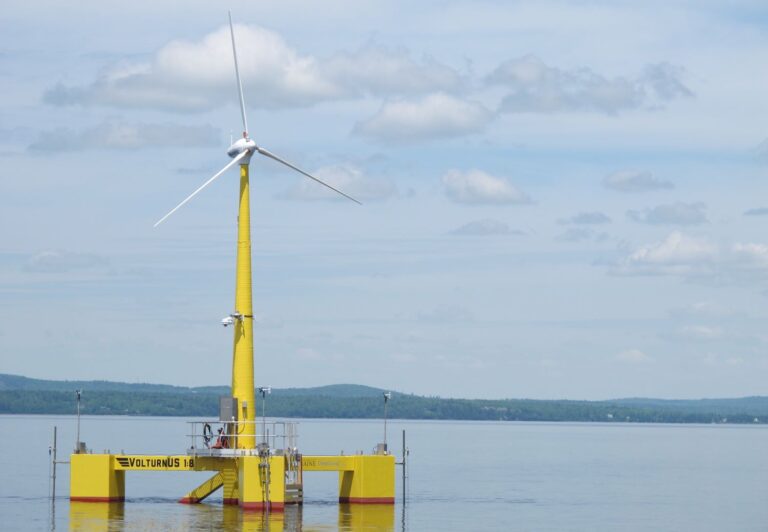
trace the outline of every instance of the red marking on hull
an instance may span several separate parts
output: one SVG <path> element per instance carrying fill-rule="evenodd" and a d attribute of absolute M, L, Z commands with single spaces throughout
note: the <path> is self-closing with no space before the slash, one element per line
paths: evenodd
<path fill-rule="evenodd" d="M 284 512 L 284 503 L 272 502 L 273 503 L 255 502 L 244 502 L 239 505 L 245 510 L 264 511 L 269 503 L 269 510 L 275 512 Z"/>
<path fill-rule="evenodd" d="M 239 499 L 235 498 L 224 498 L 223 500 L 223 504 L 226 505 L 238 505 L 239 503 Z"/>
<path fill-rule="evenodd" d="M 82 502 L 124 502 L 126 497 L 91 497 L 71 496 L 69 501 Z"/>

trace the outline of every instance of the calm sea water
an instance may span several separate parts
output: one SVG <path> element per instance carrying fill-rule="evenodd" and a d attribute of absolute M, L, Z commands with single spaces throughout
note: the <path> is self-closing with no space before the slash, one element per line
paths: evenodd
<path fill-rule="evenodd" d="M 52 416 L 0 416 L 0 530 L 299 530 L 310 531 L 349 530 L 468 530 L 601 531 L 606 530 L 735 531 L 768 530 L 768 426 L 738 426 L 477 422 L 389 422 L 389 440 L 399 459 L 400 431 L 406 429 L 410 456 L 407 503 L 388 507 L 337 505 L 337 474 L 317 472 L 305 474 L 305 504 L 264 520 L 263 515 L 220 506 L 220 496 L 197 506 L 177 504 L 178 498 L 210 474 L 139 472 L 127 475 L 125 505 L 68 503 L 69 466 L 59 466 L 56 504 L 50 503 L 48 450 L 54 425 L 59 426 L 59 447 L 63 460 L 75 443 L 74 419 Z M 177 418 L 83 417 L 81 438 L 96 451 L 107 449 L 136 453 L 184 453 L 186 420 Z M 372 421 L 300 420 L 300 449 L 307 454 L 369 451 L 382 437 L 382 423 Z"/>

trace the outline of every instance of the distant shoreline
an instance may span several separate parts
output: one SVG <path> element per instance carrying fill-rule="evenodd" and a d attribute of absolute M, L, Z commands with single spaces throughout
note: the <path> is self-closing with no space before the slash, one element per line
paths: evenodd
<path fill-rule="evenodd" d="M 768 424 L 768 397 L 750 397 L 731 399 L 670 400 L 638 398 L 595 401 L 510 399 L 497 400 L 436 398 L 393 392 L 388 414 L 390 418 L 405 420 L 442 420 L 634 423 L 719 424 Z M 153 384 L 137 384 L 102 381 L 60 381 L 31 379 L 23 376 L 0 374 L 0 414 L 72 415 L 75 408 L 74 389 L 83 389 L 82 415 L 202 417 L 216 417 L 218 413 L 218 396 L 229 394 L 229 388 L 224 386 L 190 388 Z M 312 388 L 274 389 L 268 400 L 269 417 L 320 419 L 379 419 L 383 413 L 382 389 L 361 385 L 341 384 Z"/>

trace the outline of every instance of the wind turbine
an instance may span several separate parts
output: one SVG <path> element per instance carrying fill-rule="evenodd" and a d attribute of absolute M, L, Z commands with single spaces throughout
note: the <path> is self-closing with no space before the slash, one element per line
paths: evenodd
<path fill-rule="evenodd" d="M 242 84 L 239 72 L 233 24 L 230 10 L 229 21 L 235 70 L 243 129 L 243 137 L 232 143 L 226 152 L 232 160 L 158 221 L 154 224 L 155 228 L 215 180 L 236 164 L 240 163 L 240 180 L 235 310 L 224 322 L 225 326 L 231 323 L 234 327 L 233 365 L 232 372 L 232 397 L 238 401 L 236 448 L 245 449 L 255 449 L 255 404 L 253 348 L 253 329 L 250 220 L 249 177 L 249 165 L 252 155 L 257 153 L 274 160 L 294 170 L 356 203 L 361 204 L 359 201 L 258 145 L 249 135 Z"/>

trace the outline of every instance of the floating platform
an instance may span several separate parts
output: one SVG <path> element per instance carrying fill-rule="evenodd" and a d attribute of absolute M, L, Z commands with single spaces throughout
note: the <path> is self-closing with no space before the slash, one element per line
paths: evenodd
<path fill-rule="evenodd" d="M 255 449 L 192 447 L 183 455 L 103 454 L 81 453 L 71 455 L 70 500 L 78 502 L 121 502 L 125 500 L 125 474 L 131 471 L 210 471 L 215 474 L 180 498 L 180 502 L 190 504 L 199 503 L 222 488 L 224 505 L 237 505 L 247 510 L 283 511 L 286 505 L 303 503 L 303 473 L 315 471 L 338 471 L 338 499 L 340 503 L 355 504 L 395 504 L 395 457 L 383 451 L 377 454 L 331 455 L 302 455 L 292 446 L 281 448 L 270 447 L 265 441 Z M 289 434 L 296 435 L 295 423 L 273 423 L 291 427 Z M 271 436 L 273 441 L 282 437 Z"/>
<path fill-rule="evenodd" d="M 282 511 L 286 504 L 299 504 L 303 502 L 303 473 L 311 471 L 339 471 L 339 502 L 354 504 L 395 504 L 395 456 L 386 455 L 299 456 L 272 455 L 268 457 L 252 456 L 194 457 L 179 455 L 73 454 L 71 458 L 71 475 L 70 500 L 80 502 L 121 502 L 125 500 L 125 476 L 127 471 L 213 471 L 214 475 L 180 499 L 181 503 L 198 503 L 222 487 L 224 504 L 238 505 L 244 509 Z"/>

